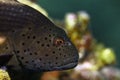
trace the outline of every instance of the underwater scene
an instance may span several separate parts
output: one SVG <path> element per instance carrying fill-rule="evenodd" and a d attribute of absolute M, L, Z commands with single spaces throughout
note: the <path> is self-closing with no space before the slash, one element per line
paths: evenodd
<path fill-rule="evenodd" d="M 116 0 L 0 0 L 0 80 L 120 80 L 120 48 L 119 50 L 120 45 L 119 41 L 120 37 L 119 38 L 120 30 L 120 1 Z"/>

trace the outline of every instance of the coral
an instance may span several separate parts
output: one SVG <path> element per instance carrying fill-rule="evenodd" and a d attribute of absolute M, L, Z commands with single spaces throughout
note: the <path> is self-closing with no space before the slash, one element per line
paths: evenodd
<path fill-rule="evenodd" d="M 0 80 L 11 80 L 10 76 L 9 76 L 8 72 L 2 69 L 0 69 Z"/>

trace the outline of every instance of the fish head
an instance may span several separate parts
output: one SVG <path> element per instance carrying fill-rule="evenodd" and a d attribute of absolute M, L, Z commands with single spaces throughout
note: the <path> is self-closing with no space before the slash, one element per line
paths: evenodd
<path fill-rule="evenodd" d="M 38 65 L 38 69 L 42 70 L 43 71 L 61 70 L 71 69 L 72 68 L 76 66 L 78 62 L 78 52 L 77 50 L 68 37 L 65 31 L 62 29 L 54 25 L 52 27 L 48 25 L 43 27 L 45 28 L 43 29 L 44 30 L 40 29 L 42 33 L 39 35 L 42 35 L 42 40 L 41 38 L 42 42 L 41 47 L 39 49 L 40 52 L 37 53 L 41 53 L 39 55 L 40 63 L 35 64 Z"/>
<path fill-rule="evenodd" d="M 33 27 L 28 30 L 27 33 L 24 32 L 24 37 L 23 34 L 18 36 L 19 30 L 15 37 L 16 49 L 17 47 L 16 55 L 20 63 L 20 67 L 21 65 L 23 69 L 27 71 L 33 71 L 37 72 L 46 71 L 63 70 L 70 69 L 76 66 L 78 62 L 78 52 L 77 50 L 68 37 L 65 31 L 62 29 L 53 24 L 54 25 L 46 25 L 35 28 L 37 27 Z M 21 32 L 23 32 L 24 31 L 20 31 Z M 27 30 L 26 28 L 25 31 Z"/>

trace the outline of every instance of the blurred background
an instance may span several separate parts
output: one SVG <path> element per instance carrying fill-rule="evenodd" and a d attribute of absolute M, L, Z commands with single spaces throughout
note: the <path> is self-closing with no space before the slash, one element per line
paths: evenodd
<path fill-rule="evenodd" d="M 91 18 L 90 22 L 89 27 L 92 32 L 92 34 L 97 40 L 97 41 L 101 42 L 105 44 L 105 46 L 110 47 L 114 49 L 117 56 L 117 66 L 119 66 L 120 68 L 120 57 L 119 59 L 120 55 L 120 35 L 119 37 L 120 31 L 120 0 L 37 0 L 38 4 L 44 8 L 48 13 L 50 17 L 57 19 L 63 20 L 64 19 L 64 15 L 69 12 L 74 12 L 76 13 L 78 11 L 83 10 L 87 12 L 90 16 Z"/>

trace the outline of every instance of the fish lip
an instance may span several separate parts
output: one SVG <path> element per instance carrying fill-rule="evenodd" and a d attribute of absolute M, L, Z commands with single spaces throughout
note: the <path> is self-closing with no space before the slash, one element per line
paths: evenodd
<path fill-rule="evenodd" d="M 79 58 L 78 56 L 67 60 L 65 60 L 65 62 L 62 63 L 65 63 L 64 65 L 59 65 L 60 66 L 54 67 L 52 68 L 53 70 L 67 70 L 67 69 L 71 69 L 77 66 Z M 74 61 L 69 61 L 71 60 L 74 59 Z M 66 63 L 65 63 L 66 62 Z"/>
<path fill-rule="evenodd" d="M 58 70 L 64 70 L 74 68 L 76 65 L 77 67 L 77 62 L 73 62 L 62 66 L 58 66 L 51 69 Z"/>
<path fill-rule="evenodd" d="M 48 67 L 50 68 L 46 71 L 53 71 L 66 70 L 71 69 L 77 66 L 78 62 L 78 57 L 72 58 L 75 60 L 70 62 L 69 62 L 71 59 L 66 60 L 66 63 L 62 62 L 64 63 L 64 65 L 60 65 L 55 67 Z"/>
<path fill-rule="evenodd" d="M 37 72 L 44 72 L 55 71 L 59 71 L 71 69 L 75 67 L 75 65 L 76 67 L 78 62 L 73 62 L 65 65 L 55 67 L 51 67 L 48 69 L 35 70 L 30 70 L 28 71 Z"/>

